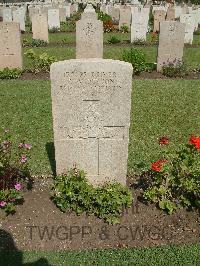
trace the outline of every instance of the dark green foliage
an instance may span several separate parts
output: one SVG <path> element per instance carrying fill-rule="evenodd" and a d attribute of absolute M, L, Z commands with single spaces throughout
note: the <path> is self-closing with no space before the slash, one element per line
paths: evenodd
<path fill-rule="evenodd" d="M 122 42 L 119 40 L 121 39 L 119 39 L 115 36 L 111 36 L 108 40 L 109 45 L 110 44 L 114 44 Z"/>
<path fill-rule="evenodd" d="M 53 200 L 60 209 L 64 212 L 71 210 L 75 211 L 77 215 L 78 215 L 84 212 L 88 214 L 93 214 L 98 217 L 104 219 L 107 223 L 112 224 L 118 223 L 124 207 L 130 207 L 132 203 L 132 195 L 128 188 L 123 186 L 118 183 L 108 183 L 100 187 L 95 188 L 90 184 L 88 183 L 84 172 L 78 170 L 75 168 L 71 169 L 65 176 L 64 174 L 56 177 L 54 181 L 53 192 Z"/>
<path fill-rule="evenodd" d="M 134 48 L 132 48 L 128 50 L 124 50 L 123 55 L 123 60 L 132 64 L 133 68 L 133 74 L 137 75 L 146 70 L 146 62 L 144 54 L 139 50 Z"/>
<path fill-rule="evenodd" d="M 23 71 L 19 69 L 15 68 L 15 69 L 4 68 L 3 70 L 0 70 L 0 79 L 15 79 L 19 78 L 22 74 Z"/>
<path fill-rule="evenodd" d="M 32 40 L 27 39 L 23 39 L 23 47 L 44 47 L 48 45 L 48 43 L 42 40 L 36 39 L 30 39 Z"/>
<path fill-rule="evenodd" d="M 162 72 L 164 76 L 171 77 L 180 77 L 182 78 L 186 76 L 187 74 L 188 76 L 188 71 L 187 67 L 184 63 L 177 61 L 173 62 L 175 63 L 168 63 L 163 66 Z"/>
<path fill-rule="evenodd" d="M 32 64 L 32 69 L 30 69 L 36 73 L 40 71 L 49 71 L 50 69 L 50 65 L 55 62 L 56 62 L 56 58 L 52 56 L 50 56 L 46 53 L 43 53 L 39 55 L 35 53 L 32 49 L 30 49 L 24 54 L 31 60 Z"/>
<path fill-rule="evenodd" d="M 12 136 L 10 134 L 8 130 L 4 130 L 0 137 L 0 209 L 2 209 L 8 214 L 15 212 L 15 205 L 19 204 L 23 199 L 23 195 L 22 191 L 23 185 L 27 184 L 30 180 L 30 176 L 28 167 L 27 163 L 28 159 L 27 154 L 31 148 L 31 144 L 26 144 L 23 142 L 19 143 L 17 150 L 13 144 Z"/>

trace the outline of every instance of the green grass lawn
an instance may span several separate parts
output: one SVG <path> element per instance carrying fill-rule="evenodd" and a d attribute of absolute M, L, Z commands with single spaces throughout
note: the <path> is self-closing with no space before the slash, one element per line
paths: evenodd
<path fill-rule="evenodd" d="M 30 265 L 36 265 L 40 266 L 50 265 L 55 266 L 66 265 L 70 266 L 83 265 L 100 265 L 104 266 L 111 265 L 150 265 L 154 266 L 165 265 L 173 266 L 177 265 L 184 266 L 191 266 L 200 265 L 200 245 L 192 245 L 190 246 L 178 246 L 160 247 L 147 249 L 143 248 L 131 249 L 120 249 L 114 250 L 110 249 L 106 250 L 86 251 L 66 252 L 37 252 L 11 253 L 13 252 L 8 253 L 0 254 L 0 264 L 5 266 L 24 265 L 29 265 L 28 263 L 35 263 Z"/>
<path fill-rule="evenodd" d="M 75 32 L 59 32 L 57 33 L 49 33 L 49 39 L 51 45 L 53 43 L 62 44 L 64 40 L 64 42 L 70 45 L 75 44 L 76 39 Z M 130 32 L 128 33 L 114 32 L 110 32 L 112 33 L 104 33 L 104 43 L 107 43 L 111 36 L 115 36 L 121 41 L 130 41 L 130 36 L 131 36 Z M 199 44 L 200 46 L 200 35 L 194 35 L 193 44 Z M 29 41 L 32 37 L 32 34 L 28 33 L 22 35 L 22 39 L 29 39 Z M 147 41 L 151 41 L 151 34 L 147 34 Z"/>
<path fill-rule="evenodd" d="M 162 135 L 168 135 L 174 144 L 185 142 L 190 134 L 200 134 L 199 123 L 200 125 L 200 106 L 199 102 L 200 94 L 200 84 L 199 80 L 133 80 L 132 105 L 129 153 L 128 168 L 129 172 L 137 171 L 137 164 L 142 162 L 149 165 L 151 161 L 157 159 L 159 154 L 157 138 Z M 53 137 L 51 107 L 50 88 L 50 81 L 25 81 L 12 81 L 0 81 L 0 99 L 1 103 L 0 108 L 1 116 L 0 121 L 2 127 L 10 128 L 15 135 L 15 139 L 19 141 L 25 138 L 33 145 L 32 156 L 30 161 L 30 165 L 34 174 L 48 174 L 52 172 L 48 156 L 49 154 L 52 161 L 53 152 L 52 147 Z"/>
<path fill-rule="evenodd" d="M 75 58 L 75 47 L 67 47 L 67 45 L 62 45 L 64 46 L 50 47 L 44 47 L 32 48 L 37 54 L 40 54 L 45 52 L 52 56 L 54 56 L 59 60 L 66 60 Z M 183 59 L 186 64 L 191 68 L 200 68 L 200 49 L 198 48 L 184 48 L 184 54 Z M 116 46 L 104 45 L 104 57 L 105 59 L 109 59 L 122 60 L 122 55 L 124 50 L 130 49 L 131 45 L 130 47 L 124 46 Z M 143 47 L 135 46 L 135 48 L 142 50 L 146 57 L 147 62 L 151 63 L 156 62 L 157 54 L 157 47 L 155 46 L 151 46 Z M 24 56 L 24 66 L 25 68 L 29 68 L 31 64 L 31 61 Z M 26 52 L 26 51 L 31 48 L 24 48 L 22 52 Z"/>

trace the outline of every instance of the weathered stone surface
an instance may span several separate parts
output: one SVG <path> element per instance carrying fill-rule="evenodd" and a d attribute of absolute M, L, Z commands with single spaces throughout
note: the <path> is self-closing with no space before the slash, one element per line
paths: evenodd
<path fill-rule="evenodd" d="M 112 20 L 116 23 L 120 22 L 119 21 L 120 15 L 120 8 L 116 7 L 113 6 L 112 9 L 112 13 L 111 14 Z"/>
<path fill-rule="evenodd" d="M 41 9 L 38 7 L 29 7 L 28 11 L 29 9 L 29 15 L 31 22 L 33 17 L 34 16 L 36 15 L 39 14 L 40 10 L 42 10 L 42 7 Z"/>
<path fill-rule="evenodd" d="M 1 35 L 0 42 L 0 69 L 3 69 L 7 67 L 10 68 L 22 68 L 22 62 L 21 41 L 21 35 L 19 25 L 18 23 L 10 22 L 1 22 L 0 25 L 0 37 Z"/>
<path fill-rule="evenodd" d="M 15 11 L 13 11 L 13 21 L 19 23 L 20 27 L 21 32 L 22 31 L 25 31 L 25 18 L 24 11 L 22 9 L 18 9 Z"/>
<path fill-rule="evenodd" d="M 32 25 L 33 39 L 37 39 L 42 40 L 46 42 L 49 42 L 48 33 L 48 23 L 47 16 L 44 14 L 37 14 L 32 17 Z"/>
<path fill-rule="evenodd" d="M 185 32 L 184 43 L 187 43 L 192 44 L 193 40 L 193 35 L 195 27 L 195 19 L 193 15 L 194 14 L 182 14 L 180 17 L 180 22 L 185 24 Z"/>
<path fill-rule="evenodd" d="M 122 26 L 127 26 L 128 28 L 129 29 L 130 29 L 131 23 L 131 7 L 127 6 L 121 6 L 120 9 L 120 15 L 119 24 L 119 28 L 120 30 Z"/>
<path fill-rule="evenodd" d="M 49 29 L 56 28 L 60 28 L 59 12 L 59 9 L 49 9 L 48 12 L 48 27 Z"/>
<path fill-rule="evenodd" d="M 179 18 L 182 13 L 182 7 L 180 6 L 175 6 L 175 18 Z"/>
<path fill-rule="evenodd" d="M 173 7 L 169 7 L 167 11 L 166 20 L 169 21 L 174 21 L 175 19 L 175 9 Z"/>
<path fill-rule="evenodd" d="M 157 71 L 162 71 L 162 69 L 163 65 L 171 63 L 176 64 L 181 63 L 182 61 L 184 43 L 184 39 L 185 25 L 179 22 L 167 21 L 160 23 L 160 28 L 159 45 L 158 49 L 157 66 Z"/>
<path fill-rule="evenodd" d="M 95 11 L 95 10 L 91 4 L 88 4 L 84 10 L 84 11 L 81 16 L 81 19 L 90 19 L 97 20 L 97 16 L 98 17 L 96 12 Z"/>
<path fill-rule="evenodd" d="M 153 31 L 155 32 L 159 32 L 160 28 L 160 22 L 165 21 L 166 12 L 162 10 L 155 10 L 154 15 L 154 26 Z"/>
<path fill-rule="evenodd" d="M 72 167 L 76 163 L 79 168 L 86 171 L 88 180 L 94 185 L 103 183 L 107 181 L 115 180 L 123 184 L 126 183 L 129 132 L 131 101 L 132 77 L 132 68 L 131 64 L 120 61 L 99 59 L 81 59 L 77 60 L 71 60 L 54 63 L 51 67 L 51 80 L 54 138 L 56 165 L 57 174 L 65 172 Z"/>
<path fill-rule="evenodd" d="M 66 22 L 66 8 L 59 8 L 59 16 L 60 22 Z"/>
<path fill-rule="evenodd" d="M 76 58 L 102 58 L 103 56 L 103 22 L 98 20 L 97 20 L 95 11 L 94 11 L 92 16 L 91 17 L 86 14 L 92 14 L 92 12 L 84 14 L 81 19 L 76 24 Z"/>
<path fill-rule="evenodd" d="M 144 8 L 140 9 L 141 8 L 137 9 L 132 9 L 132 16 L 131 33 L 131 42 L 133 42 L 139 40 L 146 40 L 146 35 L 148 27 L 149 12 L 149 8 Z"/>
<path fill-rule="evenodd" d="M 3 9 L 3 22 L 12 22 L 12 10 L 10 8 L 7 8 Z"/>

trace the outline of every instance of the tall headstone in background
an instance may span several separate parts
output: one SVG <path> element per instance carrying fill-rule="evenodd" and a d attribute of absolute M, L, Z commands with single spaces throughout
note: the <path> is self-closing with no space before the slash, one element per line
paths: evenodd
<path fill-rule="evenodd" d="M 87 173 L 86 178 L 94 185 L 102 184 L 108 181 L 117 181 L 124 185 L 126 184 L 129 133 L 131 102 L 132 78 L 132 68 L 131 64 L 120 61 L 99 59 L 74 59 L 55 63 L 51 65 L 51 82 L 52 104 L 56 168 L 57 174 L 64 173 L 76 164 L 79 169 L 82 169 Z"/>
<path fill-rule="evenodd" d="M 22 9 L 18 9 L 15 11 L 13 11 L 13 22 L 15 22 L 19 23 L 20 27 L 20 30 L 25 32 L 25 21 L 24 10 Z"/>
<path fill-rule="evenodd" d="M 38 14 L 39 14 L 40 9 L 38 8 L 40 7 L 29 7 L 28 11 L 29 9 L 29 17 L 32 22 L 33 15 L 34 16 Z"/>
<path fill-rule="evenodd" d="M 97 19 L 97 15 L 94 10 L 91 6 L 87 6 L 82 16 L 81 20 L 79 20 L 76 24 L 76 58 L 102 58 L 103 56 L 103 22 Z"/>
<path fill-rule="evenodd" d="M 143 7 L 142 9 L 134 10 L 132 14 L 131 34 L 131 42 L 133 42 L 139 40 L 146 40 L 147 26 L 147 21 L 146 17 L 147 15 Z"/>
<path fill-rule="evenodd" d="M 175 18 L 179 18 L 182 13 L 182 7 L 180 6 L 175 6 Z"/>
<path fill-rule="evenodd" d="M 160 23 L 163 21 L 165 21 L 166 12 L 163 10 L 155 10 L 154 15 L 154 23 L 153 32 L 159 32 L 160 28 Z"/>
<path fill-rule="evenodd" d="M 179 22 L 174 22 L 166 21 L 160 23 L 160 27 L 159 44 L 158 49 L 157 66 L 157 70 L 158 72 L 162 71 L 163 64 L 164 65 L 169 65 L 167 64 L 171 63 L 174 65 L 179 64 L 182 62 L 184 43 L 185 25 Z"/>
<path fill-rule="evenodd" d="M 66 22 L 66 9 L 62 7 L 63 8 L 59 8 L 59 16 L 60 22 Z"/>
<path fill-rule="evenodd" d="M 3 12 L 3 22 L 12 22 L 12 10 L 9 8 L 4 8 L 2 14 Z"/>
<path fill-rule="evenodd" d="M 74 4 L 71 4 L 70 7 L 70 13 L 73 14 L 78 11 L 78 6 L 75 2 Z"/>
<path fill-rule="evenodd" d="M 182 14 L 180 17 L 180 22 L 185 24 L 185 32 L 184 43 L 187 43 L 192 44 L 193 40 L 193 35 L 195 27 L 195 20 L 193 14 Z"/>
<path fill-rule="evenodd" d="M 19 25 L 18 23 L 10 22 L 3 22 L 1 23 L 0 24 L 0 37 L 1 35 L 0 42 L 0 69 L 3 69 L 7 67 L 10 68 L 22 68 L 22 61 L 21 40 L 21 34 L 20 30 Z"/>
<path fill-rule="evenodd" d="M 111 13 L 112 20 L 114 23 L 118 23 L 119 22 L 120 14 L 120 9 L 118 7 L 114 7 L 113 5 L 112 11 L 112 15 Z"/>
<path fill-rule="evenodd" d="M 127 6 L 121 6 L 120 9 L 120 15 L 119 24 L 119 28 L 120 30 L 122 26 L 127 26 L 130 31 L 131 21 L 131 7 Z"/>
<path fill-rule="evenodd" d="M 66 5 L 62 7 L 65 8 L 66 12 L 66 17 L 69 18 L 70 18 L 70 14 L 71 16 L 70 11 L 70 5 Z"/>
<path fill-rule="evenodd" d="M 169 7 L 167 11 L 166 20 L 167 21 L 174 21 L 175 19 L 175 9 L 173 7 Z"/>
<path fill-rule="evenodd" d="M 48 12 L 48 25 L 49 29 L 58 28 L 59 30 L 60 26 L 59 11 L 59 10 L 60 9 L 49 9 Z"/>
<path fill-rule="evenodd" d="M 44 40 L 42 41 L 49 42 L 48 33 L 48 23 L 47 16 L 44 14 L 37 14 L 32 17 L 32 27 L 33 39 Z"/>
<path fill-rule="evenodd" d="M 200 24 L 200 9 L 194 9 L 196 10 L 192 10 L 191 14 L 194 16 L 195 24 L 195 30 L 199 29 L 198 28 L 198 24 Z"/>

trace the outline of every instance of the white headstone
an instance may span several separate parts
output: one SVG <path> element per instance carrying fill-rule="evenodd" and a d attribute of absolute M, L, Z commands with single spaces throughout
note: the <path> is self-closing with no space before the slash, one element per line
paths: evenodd
<path fill-rule="evenodd" d="M 129 133 L 131 102 L 132 78 L 132 68 L 131 64 L 115 60 L 93 59 L 74 59 L 55 63 L 51 65 L 51 81 L 52 103 L 55 153 L 57 175 L 58 174 L 64 173 L 76 164 L 78 168 L 84 170 L 87 174 L 88 180 L 94 185 L 102 184 L 109 181 L 116 181 L 124 185 L 126 184 Z"/>
<path fill-rule="evenodd" d="M 180 22 L 185 24 L 185 32 L 184 43 L 187 43 L 192 44 L 193 40 L 193 35 L 195 27 L 195 19 L 193 15 L 194 14 L 182 14 L 180 17 Z"/>
<path fill-rule="evenodd" d="M 60 26 L 59 11 L 59 10 L 60 9 L 49 9 L 48 12 L 48 25 L 49 29 L 58 28 L 59 30 Z"/>

